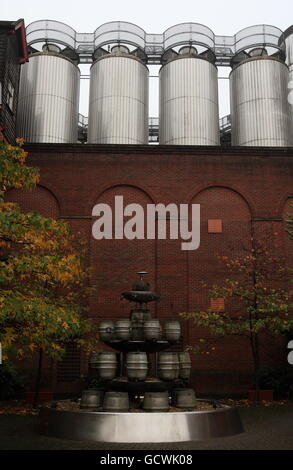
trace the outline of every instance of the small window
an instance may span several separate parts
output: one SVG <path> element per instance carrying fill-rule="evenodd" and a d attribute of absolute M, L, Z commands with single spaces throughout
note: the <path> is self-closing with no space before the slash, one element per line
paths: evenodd
<path fill-rule="evenodd" d="M 214 312 L 224 312 L 225 310 L 225 299 L 223 298 L 218 298 L 216 299 L 211 299 L 210 302 L 210 309 Z"/>
<path fill-rule="evenodd" d="M 222 233 L 222 220 L 220 219 L 209 219 L 208 222 L 208 233 Z"/>
<path fill-rule="evenodd" d="M 10 80 L 8 81 L 7 96 L 7 104 L 10 110 L 13 112 L 14 96 L 14 88 Z"/>

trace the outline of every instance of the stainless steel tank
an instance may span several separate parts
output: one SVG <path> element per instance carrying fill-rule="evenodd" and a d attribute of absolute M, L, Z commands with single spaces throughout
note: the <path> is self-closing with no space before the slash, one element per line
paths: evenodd
<path fill-rule="evenodd" d="M 175 57 L 160 69 L 160 111 L 159 132 L 160 144 L 179 145 L 209 145 L 214 146 L 220 144 L 219 135 L 218 85 L 217 76 L 217 69 L 214 64 L 203 58 L 191 56 Z"/>
<path fill-rule="evenodd" d="M 231 110 L 232 132 L 232 145 L 237 146 L 293 146 L 293 135 L 291 125 L 291 119 L 288 98 L 288 67 L 280 60 L 276 58 L 268 56 L 256 57 L 246 59 L 235 66 L 230 75 Z"/>
<path fill-rule="evenodd" d="M 288 89 L 287 91 L 288 95 L 288 99 L 290 107 L 292 120 L 292 131 L 291 131 L 293 134 L 293 26 L 289 27 L 284 33 L 285 42 L 286 48 L 286 62 L 289 68 Z"/>
<path fill-rule="evenodd" d="M 148 144 L 148 70 L 144 63 L 136 57 L 129 54 L 114 53 L 100 57 L 91 67 L 90 86 L 89 116 L 88 121 L 88 143 L 109 144 Z"/>
<path fill-rule="evenodd" d="M 28 142 L 67 143 L 77 143 L 80 74 L 79 68 L 69 59 L 59 54 L 49 53 L 35 53 L 29 57 L 29 62 L 23 65 L 21 72 L 17 121 L 17 135 L 24 138 Z"/>

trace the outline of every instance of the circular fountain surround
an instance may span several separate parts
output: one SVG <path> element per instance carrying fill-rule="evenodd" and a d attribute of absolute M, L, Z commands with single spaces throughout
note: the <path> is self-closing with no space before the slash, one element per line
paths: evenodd
<path fill-rule="evenodd" d="M 181 412 L 143 413 L 120 413 L 60 410 L 43 407 L 40 411 L 38 421 L 38 433 L 49 436 L 72 440 L 82 440 L 115 443 L 155 443 L 178 442 L 197 441 L 243 433 L 242 424 L 237 409 L 230 407 L 220 408 L 209 411 Z"/>
<path fill-rule="evenodd" d="M 117 443 L 163 443 L 197 441 L 243 433 L 243 429 L 240 417 L 237 409 L 217 402 L 215 410 L 207 399 L 208 407 L 178 409 L 174 407 L 164 412 L 146 412 L 136 408 L 129 412 L 110 412 L 79 409 L 61 409 L 45 406 L 40 409 L 38 420 L 38 432 L 52 437 L 75 440 Z M 134 284 L 132 291 L 122 293 L 122 298 L 136 303 L 136 309 L 131 311 L 130 319 L 135 336 L 125 340 L 114 338 L 104 337 L 103 342 L 108 346 L 123 353 L 142 352 L 153 354 L 165 350 L 180 339 L 180 324 L 176 321 L 170 321 L 173 325 L 167 340 L 148 340 L 144 338 L 141 330 L 145 321 L 152 320 L 148 309 L 142 308 L 144 304 L 159 300 L 159 295 L 150 291 L 148 283 L 143 280 L 146 271 L 141 271 L 139 281 Z M 136 377 L 136 381 L 122 381 L 122 373 L 119 380 L 109 380 L 104 384 L 100 379 L 100 386 L 106 390 L 116 391 L 123 391 L 138 397 L 148 391 L 155 393 L 172 390 L 177 387 L 182 388 L 182 384 L 178 378 L 168 376 L 161 380 L 152 381 L 147 379 L 139 381 L 140 377 Z M 107 325 L 103 321 L 103 334 Z M 206 400 L 196 400 L 198 405 Z"/>

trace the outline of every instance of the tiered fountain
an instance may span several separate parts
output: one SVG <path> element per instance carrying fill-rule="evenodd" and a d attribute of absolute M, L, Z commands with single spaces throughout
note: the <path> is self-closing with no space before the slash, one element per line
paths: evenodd
<path fill-rule="evenodd" d="M 159 295 L 150 291 L 148 283 L 143 280 L 144 272 L 139 272 L 140 279 L 129 292 L 123 292 L 122 298 L 135 303 L 135 308 L 131 310 L 130 319 L 121 319 L 115 322 L 109 321 L 102 321 L 99 326 L 100 338 L 111 350 L 95 353 L 90 357 L 89 370 L 91 388 L 83 391 L 78 410 L 62 409 L 47 407 L 41 408 L 39 418 L 40 432 L 52 436 L 70 439 L 120 443 L 124 442 L 177 442 L 198 440 L 235 434 L 244 432 L 237 410 L 222 403 L 196 399 L 194 389 L 190 387 L 191 360 L 187 352 L 166 352 L 170 347 L 179 341 L 181 334 L 180 322 L 176 321 L 167 321 L 163 329 L 158 320 L 151 317 L 147 304 L 159 300 Z"/>

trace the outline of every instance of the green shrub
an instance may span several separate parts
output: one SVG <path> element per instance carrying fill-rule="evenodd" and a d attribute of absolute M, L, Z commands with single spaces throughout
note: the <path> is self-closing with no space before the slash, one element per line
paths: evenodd
<path fill-rule="evenodd" d="M 6 400 L 16 398 L 24 391 L 24 379 L 19 373 L 15 367 L 8 361 L 4 361 L 0 366 L 0 400 Z"/>
<path fill-rule="evenodd" d="M 261 389 L 274 389 L 276 398 L 285 398 L 291 396 L 293 391 L 293 367 L 288 367 L 276 368 L 263 368 L 259 370 L 258 377 L 259 385 Z"/>

